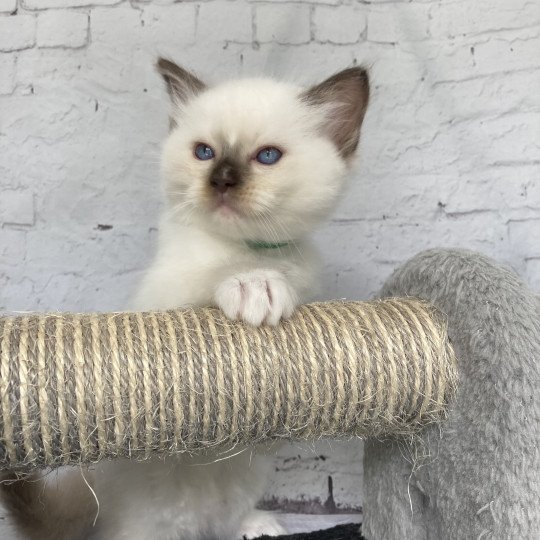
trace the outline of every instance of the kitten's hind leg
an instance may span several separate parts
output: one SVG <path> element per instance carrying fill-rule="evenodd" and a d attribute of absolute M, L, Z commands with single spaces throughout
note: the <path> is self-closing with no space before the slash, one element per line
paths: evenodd
<path fill-rule="evenodd" d="M 236 540 L 241 540 L 245 539 L 249 540 L 263 535 L 274 536 L 278 536 L 287 532 L 279 523 L 275 516 L 271 512 L 257 511 L 253 511 L 245 518 L 242 524 Z"/>

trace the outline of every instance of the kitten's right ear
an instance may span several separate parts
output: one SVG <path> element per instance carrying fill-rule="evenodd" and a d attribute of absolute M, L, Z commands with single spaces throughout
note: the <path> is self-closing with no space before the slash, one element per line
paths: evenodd
<path fill-rule="evenodd" d="M 328 107 L 326 118 L 322 126 L 323 130 L 336 145 L 340 153 L 345 159 L 349 159 L 354 153 L 359 142 L 360 130 L 369 100 L 369 77 L 366 69 L 359 67 L 352 67 L 339 72 L 321 83 L 305 91 L 301 97 L 311 105 Z"/>
<path fill-rule="evenodd" d="M 182 68 L 173 62 L 164 58 L 160 57 L 157 62 L 156 66 L 157 70 L 163 78 L 166 84 L 168 93 L 174 104 L 183 104 L 196 95 L 205 90 L 206 86 L 203 82 L 190 72 Z"/>

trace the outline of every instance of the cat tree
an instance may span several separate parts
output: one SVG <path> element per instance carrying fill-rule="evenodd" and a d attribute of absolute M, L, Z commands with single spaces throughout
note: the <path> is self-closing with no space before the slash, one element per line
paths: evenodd
<path fill-rule="evenodd" d="M 165 312 L 79 315 L 59 314 L 0 317 L 0 467 L 27 470 L 37 467 L 87 463 L 120 455 L 143 460 L 151 455 L 201 451 L 220 445 L 251 444 L 277 439 L 358 436 L 367 438 L 364 535 L 369 539 L 531 538 L 540 528 L 537 500 L 540 493 L 540 459 L 537 449 L 540 432 L 540 346 L 539 303 L 512 274 L 483 257 L 464 252 L 434 251 L 419 255 L 392 276 L 382 294 L 389 298 L 373 302 L 332 302 L 302 306 L 292 319 L 275 328 L 253 328 L 228 320 L 216 309 L 188 309 Z"/>

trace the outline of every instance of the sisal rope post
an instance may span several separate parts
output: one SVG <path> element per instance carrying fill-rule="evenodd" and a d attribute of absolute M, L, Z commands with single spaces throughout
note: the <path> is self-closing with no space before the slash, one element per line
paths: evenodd
<path fill-rule="evenodd" d="M 272 439 L 356 436 L 377 437 L 412 434 L 425 425 L 442 420 L 456 389 L 457 375 L 455 358 L 447 337 L 444 317 L 428 304 L 414 299 L 392 299 L 369 302 L 328 302 L 301 306 L 292 318 L 275 327 L 254 328 L 227 319 L 215 308 L 192 308 L 164 312 L 85 314 L 39 314 L 0 318 L 0 468 L 26 468 L 86 463 L 121 456 L 139 459 L 182 452 L 195 452 L 220 445 L 255 444 Z"/>

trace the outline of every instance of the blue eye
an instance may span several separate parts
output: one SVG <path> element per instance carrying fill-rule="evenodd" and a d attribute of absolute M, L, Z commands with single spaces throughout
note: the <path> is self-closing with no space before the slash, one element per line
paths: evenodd
<path fill-rule="evenodd" d="M 208 145 L 203 143 L 200 143 L 196 145 L 194 152 L 196 157 L 200 160 L 208 160 L 214 158 L 215 156 L 214 150 Z"/>
<path fill-rule="evenodd" d="M 262 164 L 269 165 L 275 164 L 282 156 L 282 152 L 278 149 L 274 147 L 266 147 L 259 151 L 256 157 L 257 161 Z"/>

